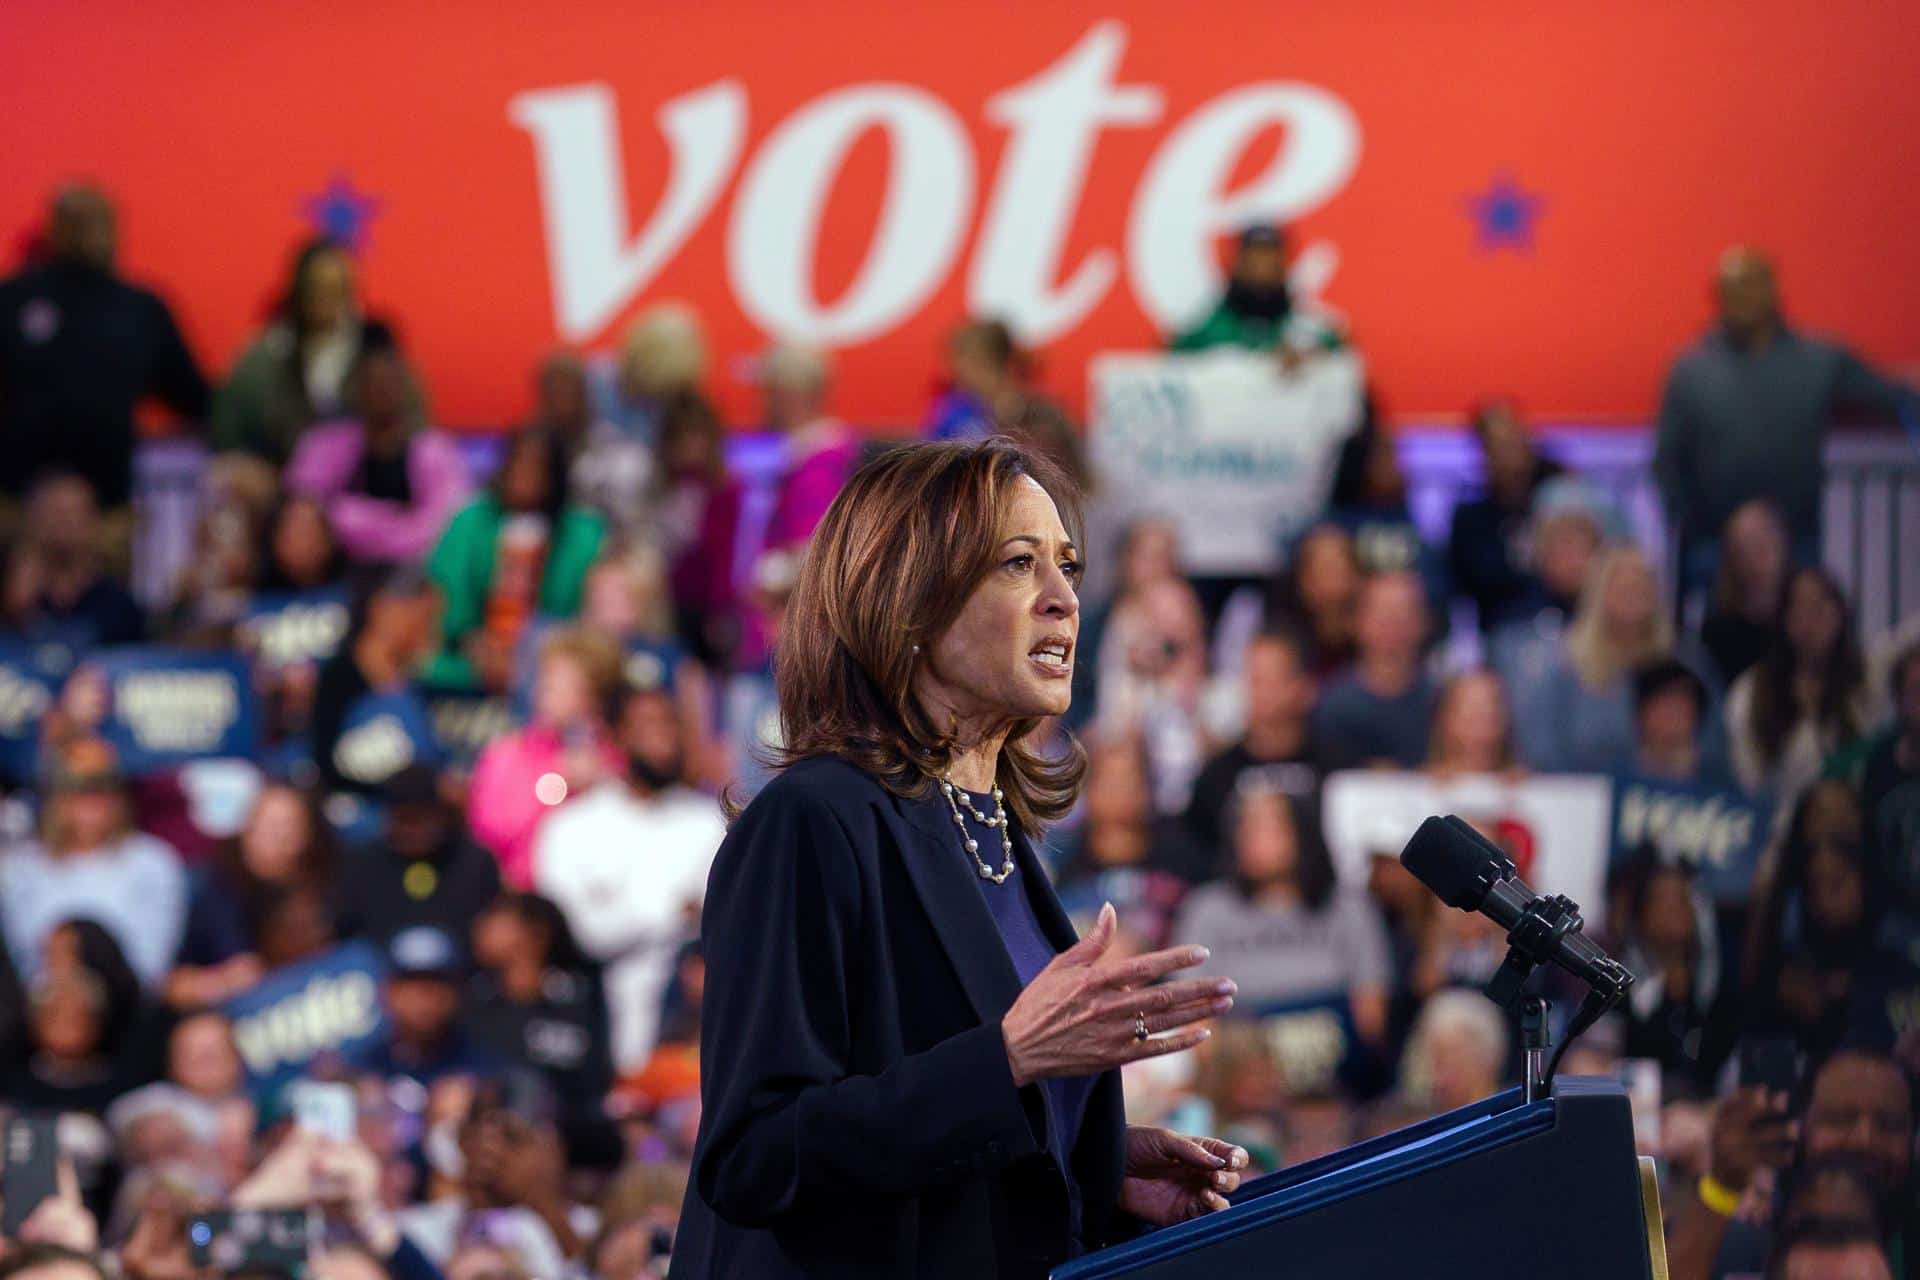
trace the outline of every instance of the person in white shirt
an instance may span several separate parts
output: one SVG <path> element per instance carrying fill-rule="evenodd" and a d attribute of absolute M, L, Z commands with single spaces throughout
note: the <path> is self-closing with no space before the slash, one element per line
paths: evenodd
<path fill-rule="evenodd" d="M 699 909 L 711 863 L 726 832 L 717 801 L 684 785 L 685 737 L 673 696 L 663 687 L 628 691 L 619 712 L 618 732 L 629 763 L 624 777 L 607 780 L 547 816 L 536 833 L 533 864 L 535 890 L 558 904 L 582 949 L 604 964 L 615 1067 L 623 1073 L 643 1066 L 654 1046 L 664 992 L 678 947 L 697 933 Z"/>

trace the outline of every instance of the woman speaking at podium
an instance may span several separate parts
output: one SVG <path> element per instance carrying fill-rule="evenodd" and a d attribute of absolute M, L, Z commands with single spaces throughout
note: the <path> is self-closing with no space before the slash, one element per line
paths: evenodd
<path fill-rule="evenodd" d="M 778 773 L 737 819 L 711 873 L 705 905 L 701 1123 L 673 1261 L 674 1277 L 1039 1278 L 1068 1257 L 1226 1205 L 1247 1154 L 1227 1143 L 1125 1124 L 1118 1067 L 1132 1060 L 1189 1049 L 1209 1035 L 1202 1022 L 1231 1006 L 1231 981 L 1167 978 L 1205 958 L 1194 946 L 1120 960 L 1106 954 L 1116 926 L 1110 905 L 1080 940 L 1048 884 L 1031 841 L 1075 801 L 1084 765 L 1077 746 L 1048 757 L 1027 740 L 1039 721 L 1067 709 L 1078 619 L 1079 552 L 1064 520 L 1076 514 L 1063 480 L 1043 462 L 1005 441 L 899 447 L 866 465 L 849 482 L 819 525 L 787 611 L 775 668 L 784 747 Z"/>

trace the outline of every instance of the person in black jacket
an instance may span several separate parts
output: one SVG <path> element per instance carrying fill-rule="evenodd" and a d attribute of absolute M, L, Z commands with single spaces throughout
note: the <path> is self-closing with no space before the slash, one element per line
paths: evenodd
<path fill-rule="evenodd" d="M 1232 1001 L 1230 980 L 1155 982 L 1206 957 L 1201 946 L 1109 959 L 1116 923 L 1110 904 L 1079 941 L 1033 852 L 1034 836 L 1074 802 L 1084 765 L 1079 748 L 1044 756 L 1027 737 L 1042 719 L 1066 711 L 1077 623 L 1078 554 L 1055 504 L 1066 489 L 1048 465 L 1004 440 L 907 446 L 882 455 L 854 475 L 819 524 L 789 605 L 776 659 L 784 766 L 739 817 L 710 874 L 705 906 L 700 1128 L 671 1268 L 676 1278 L 1039 1277 L 1076 1254 L 1226 1206 L 1248 1156 L 1230 1143 L 1125 1124 L 1118 1066 L 1197 1045 Z"/>
<path fill-rule="evenodd" d="M 1470 421 L 1484 460 L 1484 490 L 1481 496 L 1460 503 L 1454 510 L 1448 546 L 1448 565 L 1454 588 L 1474 601 L 1482 633 L 1491 633 L 1497 626 L 1529 617 L 1545 603 L 1545 590 L 1517 552 L 1532 514 L 1534 494 L 1543 482 L 1561 473 L 1561 467 L 1537 454 L 1529 429 L 1511 403 L 1494 400 L 1476 408 Z"/>
<path fill-rule="evenodd" d="M 130 499 L 135 405 L 153 395 L 190 421 L 203 418 L 208 404 L 208 386 L 167 305 L 155 294 L 126 282 L 115 273 L 116 212 L 103 192 L 78 184 L 57 192 L 49 214 L 47 261 L 0 282 L 0 447 L 4 447 L 8 465 L 0 470 L 0 490 L 17 497 L 40 472 L 56 468 L 78 472 L 90 483 L 104 508 L 124 507 Z"/>

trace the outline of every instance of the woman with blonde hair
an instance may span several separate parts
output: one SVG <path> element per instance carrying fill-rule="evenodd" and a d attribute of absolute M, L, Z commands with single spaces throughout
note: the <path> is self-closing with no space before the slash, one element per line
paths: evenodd
<path fill-rule="evenodd" d="M 595 414 L 616 426 L 623 434 L 651 446 L 659 439 L 663 404 L 676 395 L 697 390 L 706 372 L 707 349 L 698 312 L 686 302 L 664 301 L 642 310 L 628 330 L 615 362 L 594 369 L 591 389 Z"/>
<path fill-rule="evenodd" d="M 1625 543 L 1604 551 L 1591 571 L 1574 616 L 1558 649 L 1541 671 L 1523 676 L 1515 696 L 1515 721 L 1520 757 L 1529 767 L 1546 772 L 1605 772 L 1633 755 L 1635 744 L 1631 674 L 1637 666 L 1654 659 L 1679 656 L 1698 673 L 1707 667 L 1691 653 L 1677 650 L 1673 624 L 1661 607 L 1661 587 L 1653 564 L 1639 547 Z"/>
<path fill-rule="evenodd" d="M 39 838 L 16 846 L 0 858 L 0 928 L 23 979 L 38 973 L 44 940 L 63 921 L 74 917 L 96 921 L 111 933 L 144 985 L 155 988 L 166 975 L 181 941 L 187 913 L 187 879 L 176 852 L 164 842 L 133 827 L 125 779 L 113 748 L 101 738 L 77 737 L 59 747 L 50 776 Z"/>

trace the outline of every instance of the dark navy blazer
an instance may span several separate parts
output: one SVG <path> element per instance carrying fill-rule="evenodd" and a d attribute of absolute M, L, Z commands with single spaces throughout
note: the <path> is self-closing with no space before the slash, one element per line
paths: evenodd
<path fill-rule="evenodd" d="M 739 817 L 712 866 L 702 919 L 706 970 L 701 1043 L 702 1119 L 672 1263 L 675 1278 L 956 1277 L 1039 1278 L 1073 1253 L 1067 1184 L 1059 1162 L 1046 1151 L 1050 1103 L 1043 1088 L 1014 1086 L 999 1024 L 1022 988 L 936 790 L 917 800 L 896 797 L 866 772 L 837 759 L 803 760 L 776 777 Z M 1081 1250 L 1136 1235 L 1142 1225 L 1118 1211 L 1125 1127 L 1119 1072 L 1109 1070 L 1093 1084 L 1069 1164 L 1085 1203 Z M 1025 837 L 1015 851 L 1044 933 L 1061 950 L 1077 939 Z"/>

